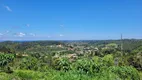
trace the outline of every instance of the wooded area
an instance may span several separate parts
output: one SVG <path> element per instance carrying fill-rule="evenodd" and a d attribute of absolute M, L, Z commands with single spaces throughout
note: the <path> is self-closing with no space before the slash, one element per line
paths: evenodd
<path fill-rule="evenodd" d="M 89 40 L 67 41 L 20 41 L 22 42 L 14 41 L 10 41 L 0 42 L 0 80 L 141 80 L 142 78 L 142 40 L 128 39 L 126 39 L 122 41 L 120 40 Z"/>

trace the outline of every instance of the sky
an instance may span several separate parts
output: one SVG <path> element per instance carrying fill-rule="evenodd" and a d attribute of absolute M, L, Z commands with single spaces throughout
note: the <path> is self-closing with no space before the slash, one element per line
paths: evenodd
<path fill-rule="evenodd" d="M 0 0 L 0 40 L 94 40 L 115 39 L 120 39 L 120 35 L 123 34 L 123 38 L 130 38 L 142 39 L 142 0 Z"/>

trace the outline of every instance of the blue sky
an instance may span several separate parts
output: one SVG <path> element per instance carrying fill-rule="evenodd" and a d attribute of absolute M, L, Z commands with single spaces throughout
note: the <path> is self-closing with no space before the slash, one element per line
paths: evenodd
<path fill-rule="evenodd" d="M 82 40 L 95 39 L 93 40 L 104 39 L 119 39 L 121 33 L 123 34 L 124 38 L 142 38 L 142 0 L 0 0 L 0 39 L 3 40 Z"/>

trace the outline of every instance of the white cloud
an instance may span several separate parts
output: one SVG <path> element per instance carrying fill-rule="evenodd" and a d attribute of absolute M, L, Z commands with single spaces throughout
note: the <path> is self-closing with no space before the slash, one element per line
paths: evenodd
<path fill-rule="evenodd" d="M 30 27 L 30 24 L 26 24 L 27 27 Z"/>
<path fill-rule="evenodd" d="M 10 33 L 10 31 L 8 30 L 6 31 L 1 35 L 6 35 Z"/>
<path fill-rule="evenodd" d="M 63 23 L 61 26 L 60 24 L 60 27 L 64 27 Z"/>
<path fill-rule="evenodd" d="M 47 36 L 49 38 L 52 36 Z"/>
<path fill-rule="evenodd" d="M 14 36 L 23 37 L 27 34 L 21 32 L 19 33 L 18 33 Z"/>
<path fill-rule="evenodd" d="M 0 33 L 0 37 L 1 36 L 4 34 Z"/>
<path fill-rule="evenodd" d="M 8 11 L 12 12 L 12 11 L 9 6 L 4 6 Z"/>
<path fill-rule="evenodd" d="M 59 36 L 61 37 L 65 35 L 60 34 Z"/>
<path fill-rule="evenodd" d="M 9 33 L 8 29 L 6 32 L 7 33 Z"/>
<path fill-rule="evenodd" d="M 37 35 L 33 33 L 31 33 L 28 35 L 35 36 Z"/>
<path fill-rule="evenodd" d="M 20 32 L 19 35 L 19 37 L 22 37 L 26 35 L 25 33 Z"/>

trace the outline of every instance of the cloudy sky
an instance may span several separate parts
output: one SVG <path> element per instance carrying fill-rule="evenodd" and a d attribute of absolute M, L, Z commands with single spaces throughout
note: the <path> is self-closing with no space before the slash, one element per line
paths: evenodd
<path fill-rule="evenodd" d="M 118 39 L 120 38 L 120 34 L 123 34 L 124 38 L 142 38 L 142 0 L 0 0 L 0 40 L 74 40 L 103 39 Z"/>

